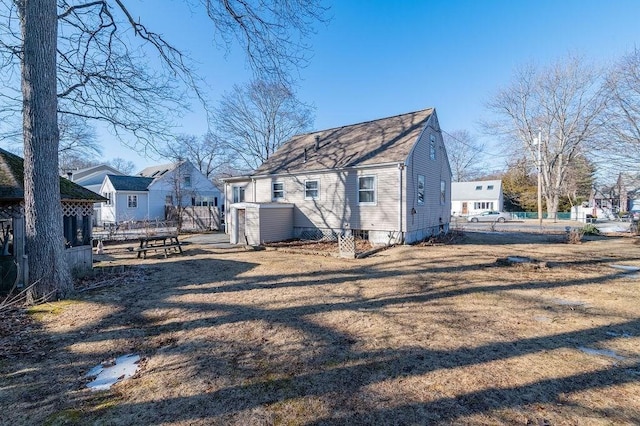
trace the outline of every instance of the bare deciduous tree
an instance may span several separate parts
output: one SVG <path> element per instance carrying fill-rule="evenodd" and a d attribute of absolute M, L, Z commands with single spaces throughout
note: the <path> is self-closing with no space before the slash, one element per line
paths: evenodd
<path fill-rule="evenodd" d="M 608 163 L 616 165 L 618 171 L 625 168 L 637 168 L 638 160 L 640 156 L 640 50 L 636 48 L 617 62 L 610 71 L 607 78 L 607 87 L 610 91 L 611 97 L 606 123 L 609 134 L 613 136 L 614 144 L 609 137 L 598 147 L 606 157 Z"/>
<path fill-rule="evenodd" d="M 69 269 L 64 257 L 61 207 L 59 201 L 58 159 L 59 139 L 57 113 L 108 123 L 117 136 L 124 130 L 144 149 L 171 133 L 171 119 L 185 106 L 183 94 L 188 87 L 199 99 L 203 98 L 187 58 L 159 34 L 151 31 L 138 19 L 134 19 L 122 0 L 97 0 L 82 2 L 43 0 L 0 0 L 0 66 L 5 87 L 0 96 L 8 106 L 0 109 L 9 119 L 19 113 L 23 118 L 25 173 L 24 179 L 27 245 L 31 278 L 38 283 L 37 293 L 48 294 L 53 290 L 62 297 L 72 290 Z M 200 0 L 200 4 L 214 23 L 216 31 L 226 40 L 239 39 L 245 49 L 250 65 L 257 75 L 270 76 L 284 81 L 288 71 L 304 58 L 305 46 L 301 41 L 313 29 L 312 22 L 325 11 L 318 1 L 274 1 Z M 143 53 L 150 48 L 160 59 L 162 67 L 151 70 Z M 22 90 L 18 91 L 15 84 L 16 69 L 21 69 Z"/>
<path fill-rule="evenodd" d="M 496 122 L 490 124 L 492 131 L 504 137 L 506 143 L 512 142 L 512 149 L 523 149 L 532 164 L 537 164 L 537 139 L 539 132 L 542 137 L 540 149 L 541 157 L 542 192 L 546 202 L 548 217 L 555 217 L 558 210 L 559 198 L 563 195 L 562 186 L 575 158 L 587 144 L 594 143 L 601 134 L 604 110 L 606 106 L 607 96 L 602 84 L 602 73 L 596 68 L 585 63 L 580 57 L 568 57 L 546 68 L 526 67 L 517 72 L 511 85 L 501 90 L 487 106 L 498 118 Z"/>
<path fill-rule="evenodd" d="M 257 80 L 243 86 L 234 86 L 231 92 L 225 94 L 216 111 L 217 128 L 225 139 L 228 147 L 237 157 L 240 161 L 239 167 L 252 170 L 256 168 L 271 156 L 280 145 L 294 135 L 310 128 L 313 120 L 311 107 L 299 101 L 289 87 L 282 83 Z"/>
<path fill-rule="evenodd" d="M 482 151 L 485 145 L 479 144 L 475 141 L 467 130 L 456 130 L 449 133 L 443 131 L 443 137 L 452 171 L 452 180 L 456 182 L 462 182 L 471 180 L 480 175 L 483 171 Z"/>
<path fill-rule="evenodd" d="M 164 155 L 177 161 L 182 160 L 189 160 L 192 164 L 198 168 L 201 173 L 211 180 L 217 172 L 220 167 L 230 161 L 224 149 L 222 139 L 215 134 L 210 132 L 199 138 L 193 135 L 180 135 L 173 141 L 169 142 L 163 150 Z"/>

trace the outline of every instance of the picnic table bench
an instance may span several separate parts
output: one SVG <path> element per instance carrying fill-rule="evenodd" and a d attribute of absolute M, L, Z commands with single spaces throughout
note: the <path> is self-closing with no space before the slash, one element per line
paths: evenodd
<path fill-rule="evenodd" d="M 140 246 L 134 250 L 137 252 L 137 258 L 141 258 L 141 254 L 146 260 L 147 252 L 151 250 L 156 251 L 162 250 L 164 253 L 164 257 L 167 258 L 169 252 L 173 250 L 181 254 L 183 253 L 180 241 L 179 243 L 178 234 L 168 234 L 164 235 L 158 235 L 139 237 Z"/>

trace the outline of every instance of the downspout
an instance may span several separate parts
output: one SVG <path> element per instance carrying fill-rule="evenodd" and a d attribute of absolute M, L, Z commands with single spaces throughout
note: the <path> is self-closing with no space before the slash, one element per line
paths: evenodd
<path fill-rule="evenodd" d="M 403 228 L 403 189 L 402 185 L 404 164 L 402 163 L 398 163 L 398 201 L 399 199 L 398 208 L 398 227 L 400 240 L 400 244 L 404 244 L 404 234 L 402 230 Z"/>
<path fill-rule="evenodd" d="M 253 202 L 257 202 L 256 193 L 257 195 L 256 188 L 256 179 L 254 178 L 252 178 L 253 194 L 253 198 L 252 200 Z"/>
<path fill-rule="evenodd" d="M 230 203 L 228 203 L 228 189 L 229 185 L 227 181 L 224 184 L 224 200 L 223 204 L 224 208 L 224 215 L 228 215 L 229 211 L 228 207 L 229 207 Z M 230 216 L 230 213 L 229 216 L 225 218 L 225 234 L 229 234 L 228 224 L 228 220 Z"/>

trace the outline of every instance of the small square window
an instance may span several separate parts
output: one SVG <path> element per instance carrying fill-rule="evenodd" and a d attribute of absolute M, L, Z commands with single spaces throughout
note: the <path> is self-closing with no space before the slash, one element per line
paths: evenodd
<path fill-rule="evenodd" d="M 136 195 L 128 195 L 127 198 L 128 208 L 137 208 L 138 202 L 138 196 Z"/>
<path fill-rule="evenodd" d="M 488 185 L 487 188 L 487 190 L 493 190 L 494 188 L 494 186 L 492 185 Z"/>
<path fill-rule="evenodd" d="M 475 190 L 482 190 L 482 185 L 479 185 L 475 187 Z"/>
<path fill-rule="evenodd" d="M 305 199 L 309 200 L 310 199 L 318 199 L 319 191 L 319 182 L 316 180 L 307 180 L 309 181 L 305 181 Z"/>

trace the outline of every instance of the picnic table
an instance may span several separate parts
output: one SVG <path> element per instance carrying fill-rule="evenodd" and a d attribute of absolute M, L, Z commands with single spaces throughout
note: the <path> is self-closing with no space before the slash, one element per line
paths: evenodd
<path fill-rule="evenodd" d="M 166 234 L 164 235 L 156 235 L 139 237 L 139 248 L 136 249 L 138 259 L 142 255 L 146 260 L 147 252 L 151 250 L 156 251 L 162 250 L 166 259 L 169 252 L 173 250 L 182 254 L 183 252 L 177 234 Z"/>

